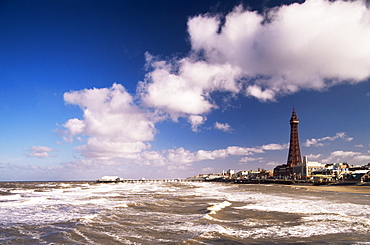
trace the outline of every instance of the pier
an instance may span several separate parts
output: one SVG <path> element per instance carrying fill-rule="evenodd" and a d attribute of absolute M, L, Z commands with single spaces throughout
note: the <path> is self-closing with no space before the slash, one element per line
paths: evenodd
<path fill-rule="evenodd" d="M 184 179 L 180 178 L 170 179 L 125 179 L 119 178 L 113 179 L 103 178 L 96 181 L 99 183 L 139 183 L 158 182 L 171 182 L 169 183 L 178 182 L 201 182 L 206 181 L 203 179 L 189 179 L 191 178 Z"/>

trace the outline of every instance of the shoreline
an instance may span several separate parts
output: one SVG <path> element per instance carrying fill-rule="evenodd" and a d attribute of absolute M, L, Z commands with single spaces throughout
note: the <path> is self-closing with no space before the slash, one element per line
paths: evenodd
<path fill-rule="evenodd" d="M 295 184 L 291 185 L 286 185 L 287 187 L 298 188 L 303 188 L 309 191 L 333 192 L 337 192 L 353 194 L 365 194 L 370 195 L 370 186 L 366 185 L 367 186 L 355 185 L 342 186 L 340 185 L 321 185 L 317 186 L 313 185 Z"/>

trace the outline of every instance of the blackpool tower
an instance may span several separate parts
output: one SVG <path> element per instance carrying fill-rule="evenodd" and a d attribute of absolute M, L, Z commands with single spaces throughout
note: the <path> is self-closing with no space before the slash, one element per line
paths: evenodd
<path fill-rule="evenodd" d="M 288 156 L 287 165 L 290 168 L 297 165 L 302 164 L 302 159 L 301 155 L 300 148 L 298 133 L 298 126 L 299 122 L 298 118 L 296 114 L 295 108 L 293 108 L 292 117 L 291 115 L 290 124 L 291 128 L 290 137 L 290 143 Z"/>

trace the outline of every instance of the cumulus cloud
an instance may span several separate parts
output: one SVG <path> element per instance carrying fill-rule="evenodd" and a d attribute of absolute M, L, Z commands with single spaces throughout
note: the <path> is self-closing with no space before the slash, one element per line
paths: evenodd
<path fill-rule="evenodd" d="M 236 82 L 238 76 L 240 72 L 237 68 L 233 67 L 228 64 L 211 64 L 205 61 L 198 61 L 193 57 L 186 57 L 178 60 L 170 61 L 164 61 L 156 60 L 151 54 L 146 54 L 148 65 L 153 70 L 147 74 L 144 82 L 139 83 L 138 92 L 143 102 L 146 106 L 160 110 L 166 113 L 175 121 L 180 117 L 185 117 L 209 113 L 213 109 L 217 107 L 210 98 L 210 93 L 216 91 L 240 92 L 240 89 Z"/>
<path fill-rule="evenodd" d="M 370 13 L 364 1 L 344 1 L 308 0 L 301 4 L 296 3 L 275 8 L 261 14 L 239 6 L 225 16 L 205 14 L 189 18 L 188 29 L 191 51 L 189 56 L 170 60 L 160 60 L 147 53 L 147 62 L 151 70 L 138 88 L 145 105 L 168 113 L 175 121 L 179 116 L 200 115 L 208 113 L 217 106 L 211 97 L 215 90 L 234 94 L 239 93 L 254 97 L 262 101 L 273 101 L 280 95 L 293 93 L 303 89 L 323 90 L 333 85 L 346 82 L 355 83 L 367 80 L 370 76 Z"/>
<path fill-rule="evenodd" d="M 313 138 L 311 139 L 307 139 L 305 143 L 302 144 L 307 147 L 316 146 L 314 147 L 323 146 L 329 143 L 327 142 L 329 141 L 333 141 L 340 138 L 346 141 L 351 141 L 354 139 L 351 137 L 347 137 L 345 132 L 336 133 L 336 135 L 331 137 L 329 136 L 317 139 Z"/>
<path fill-rule="evenodd" d="M 51 157 L 55 157 L 55 154 L 50 154 L 52 153 L 58 151 L 51 148 L 44 146 L 32 146 L 29 153 L 28 153 L 25 155 L 31 157 L 44 158 Z"/>
<path fill-rule="evenodd" d="M 252 157 L 242 157 L 244 158 L 240 159 L 239 163 L 244 164 L 250 162 L 259 161 L 263 160 L 263 157 L 256 157 L 258 158 Z"/>
<path fill-rule="evenodd" d="M 147 113 L 134 104 L 133 98 L 124 88 L 122 85 L 114 84 L 111 88 L 91 89 L 86 89 L 78 91 L 72 91 L 64 94 L 64 101 L 69 104 L 78 105 L 83 111 L 83 119 L 74 118 L 69 120 L 63 125 L 66 129 L 65 134 L 71 138 L 79 135 L 88 136 L 86 144 L 78 147 L 84 156 L 91 158 L 103 158 L 130 157 L 134 154 L 140 152 L 149 148 L 151 146 L 147 142 L 154 139 L 155 131 L 154 122 L 149 117 Z"/>
<path fill-rule="evenodd" d="M 328 158 L 322 160 L 323 163 L 342 162 L 350 162 L 354 160 L 360 161 L 368 159 L 370 159 L 370 156 L 363 155 L 363 154 L 359 152 L 347 151 L 343 151 L 340 150 L 332 152 Z"/>
<path fill-rule="evenodd" d="M 233 130 L 229 124 L 227 123 L 221 123 L 217 122 L 214 124 L 214 128 L 225 132 L 231 132 Z"/>
<path fill-rule="evenodd" d="M 253 96 L 261 100 L 273 100 L 277 95 L 296 92 L 301 89 L 322 89 L 337 83 L 345 81 L 357 82 L 365 80 L 370 76 L 370 66 L 368 61 L 370 57 L 370 48 L 368 44 L 370 40 L 370 12 L 363 1 L 341 1 L 309 0 L 304 3 L 279 7 L 269 11 L 264 15 L 244 9 L 240 6 L 226 16 L 223 26 L 219 16 L 211 17 L 207 15 L 194 17 L 188 21 L 188 28 L 193 50 L 201 53 L 209 63 L 223 65 L 227 64 L 242 72 L 238 76 L 245 78 L 246 94 Z"/>
<path fill-rule="evenodd" d="M 288 143 L 286 144 L 277 144 L 273 143 L 271 144 L 263 145 L 261 148 L 261 149 L 266 150 L 282 150 L 287 149 L 289 148 L 289 144 Z"/>
<path fill-rule="evenodd" d="M 190 166 L 192 163 L 207 160 L 223 159 L 232 156 L 252 156 L 256 154 L 261 154 L 271 150 L 280 150 L 287 149 L 288 144 L 281 145 L 277 144 L 270 144 L 257 147 L 248 147 L 230 146 L 226 148 L 214 150 L 212 151 L 200 150 L 192 152 L 181 147 L 176 149 L 172 149 L 166 150 L 159 152 L 154 151 L 150 152 L 145 151 L 138 155 L 138 163 L 142 163 L 145 158 L 144 165 L 151 165 L 155 166 L 166 165 L 168 166 L 173 165 L 179 165 Z M 260 160 L 263 158 L 254 158 L 252 157 L 248 158 L 244 157 L 243 159 L 249 159 Z"/>
<path fill-rule="evenodd" d="M 189 123 L 190 122 L 192 129 L 192 131 L 197 132 L 199 131 L 199 126 L 203 124 L 205 122 L 206 118 L 206 117 L 201 116 L 197 115 L 190 115 L 188 119 Z"/>

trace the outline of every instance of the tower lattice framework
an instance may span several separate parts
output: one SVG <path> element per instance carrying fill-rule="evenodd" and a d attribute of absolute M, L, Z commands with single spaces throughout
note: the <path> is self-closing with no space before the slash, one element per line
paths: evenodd
<path fill-rule="evenodd" d="M 299 164 L 302 164 L 302 159 L 301 155 L 300 148 L 298 133 L 298 127 L 299 121 L 294 108 L 293 109 L 292 115 L 290 121 L 291 128 L 290 139 L 290 143 L 288 156 L 287 165 L 290 167 L 292 167 Z"/>

